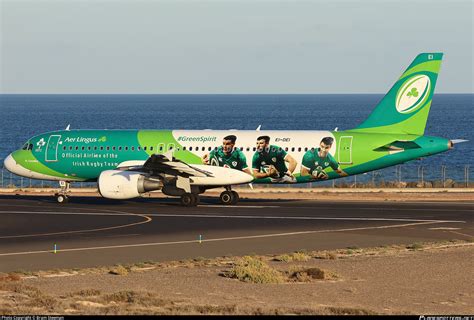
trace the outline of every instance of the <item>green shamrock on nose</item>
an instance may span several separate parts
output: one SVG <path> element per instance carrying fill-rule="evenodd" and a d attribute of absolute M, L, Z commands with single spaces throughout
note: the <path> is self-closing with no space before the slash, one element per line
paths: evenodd
<path fill-rule="evenodd" d="M 412 88 L 410 92 L 408 92 L 407 96 L 410 97 L 417 97 L 419 94 L 417 90 L 417 88 Z"/>

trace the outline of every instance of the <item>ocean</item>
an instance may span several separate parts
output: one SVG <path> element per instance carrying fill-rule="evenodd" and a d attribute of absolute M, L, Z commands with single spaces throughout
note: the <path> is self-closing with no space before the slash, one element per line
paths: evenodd
<path fill-rule="evenodd" d="M 73 129 L 229 129 L 254 130 L 261 124 L 263 130 L 332 130 L 337 127 L 340 131 L 355 127 L 369 115 L 383 95 L 379 94 L 314 94 L 280 95 L 276 94 L 260 95 L 131 95 L 0 95 L 0 160 L 2 165 L 5 157 L 11 152 L 21 147 L 28 138 L 40 133 L 65 129 L 68 124 Z M 447 166 L 448 175 L 461 179 L 466 166 L 474 167 L 474 137 L 473 126 L 474 94 L 438 94 L 434 96 L 425 134 L 452 139 L 466 139 L 471 141 L 456 145 L 454 150 L 420 160 L 409 162 L 411 166 L 423 166 L 438 173 L 441 166 Z"/>

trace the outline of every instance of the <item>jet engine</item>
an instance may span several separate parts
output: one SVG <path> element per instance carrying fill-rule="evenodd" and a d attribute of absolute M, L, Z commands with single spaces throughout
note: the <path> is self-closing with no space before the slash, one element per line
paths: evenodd
<path fill-rule="evenodd" d="M 160 189 L 164 186 L 161 180 L 157 178 L 148 177 L 142 173 L 132 171 L 108 170 L 101 173 L 98 179 L 98 188 L 100 193 L 104 198 L 115 199 L 129 199 L 138 197 L 143 193 Z"/>

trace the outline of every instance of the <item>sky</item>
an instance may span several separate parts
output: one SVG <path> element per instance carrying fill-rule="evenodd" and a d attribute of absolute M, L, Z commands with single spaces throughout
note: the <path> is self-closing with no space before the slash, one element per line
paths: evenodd
<path fill-rule="evenodd" d="M 474 1 L 409 0 L 403 1 L 364 0 L 356 1 L 205 1 L 179 0 L 175 1 L 47 0 L 0 0 L 0 93 L 105 93 L 184 94 L 266 94 L 385 93 L 420 52 L 445 52 L 436 93 L 474 93 L 473 32 Z"/>

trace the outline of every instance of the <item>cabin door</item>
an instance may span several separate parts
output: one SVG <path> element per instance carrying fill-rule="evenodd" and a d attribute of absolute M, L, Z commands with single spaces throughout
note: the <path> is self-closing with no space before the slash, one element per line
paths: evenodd
<path fill-rule="evenodd" d="M 351 136 L 341 136 L 339 141 L 338 154 L 338 162 L 341 164 L 352 164 L 352 145 L 353 137 Z"/>
<path fill-rule="evenodd" d="M 58 152 L 59 142 L 61 138 L 61 135 L 51 135 L 48 140 L 47 144 L 46 149 L 45 161 L 50 162 L 54 162 L 58 161 Z"/>

